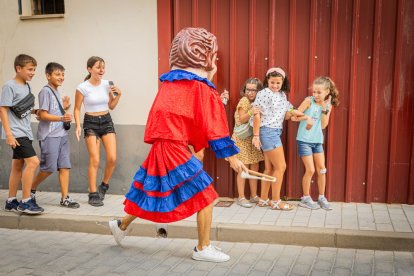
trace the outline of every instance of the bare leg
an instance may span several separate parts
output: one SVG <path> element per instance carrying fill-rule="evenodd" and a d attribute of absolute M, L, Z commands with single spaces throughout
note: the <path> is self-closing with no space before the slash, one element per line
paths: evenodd
<path fill-rule="evenodd" d="M 238 173 L 237 176 L 236 180 L 237 184 L 238 196 L 239 199 L 244 198 L 245 198 L 245 193 L 244 195 L 245 187 L 245 179 L 241 177 L 241 173 Z"/>
<path fill-rule="evenodd" d="M 88 178 L 89 192 L 92 193 L 96 192 L 96 183 L 97 173 L 99 166 L 100 151 L 99 153 L 100 146 L 100 142 L 97 138 L 96 136 L 89 136 L 85 138 L 85 141 L 86 145 L 89 155 Z"/>
<path fill-rule="evenodd" d="M 32 189 L 35 190 L 36 190 L 39 184 L 41 183 L 48 177 L 53 173 L 51 172 L 47 172 L 39 171 L 39 172 L 34 179 L 32 185 Z"/>
<path fill-rule="evenodd" d="M 273 170 L 271 171 L 271 175 L 275 177 L 276 177 L 276 182 L 272 182 L 272 200 L 277 202 L 280 198 L 281 187 L 283 182 L 283 179 L 286 168 L 286 164 L 285 160 L 283 147 L 282 146 L 277 148 L 266 153 L 272 164 Z"/>
<path fill-rule="evenodd" d="M 103 136 L 102 135 L 102 140 L 106 153 L 106 161 L 103 179 L 104 184 L 109 184 L 109 182 L 115 169 L 116 165 L 116 135 L 113 133 L 109 133 Z"/>
<path fill-rule="evenodd" d="M 24 164 L 24 159 L 12 159 L 11 170 L 9 178 L 9 193 L 8 197 L 10 198 L 12 197 L 16 197 L 18 188 L 22 177 L 22 172 Z"/>
<path fill-rule="evenodd" d="M 210 244 L 210 235 L 212 220 L 212 215 L 213 209 L 212 205 L 209 205 L 197 213 L 197 217 L 198 237 L 198 242 L 197 249 L 199 250 L 203 250 L 203 247 L 209 246 Z"/>
<path fill-rule="evenodd" d="M 258 183 L 257 179 L 249 179 L 249 183 L 250 189 L 251 198 L 253 198 L 257 196 L 257 183 Z M 256 173 L 259 169 L 259 163 L 254 163 L 256 164 L 252 164 L 249 166 L 251 170 L 256 171 Z"/>
<path fill-rule="evenodd" d="M 260 198 L 263 200 L 267 200 L 269 198 L 270 182 L 266 181 L 262 181 L 261 184 L 261 194 Z M 269 175 L 273 169 L 273 167 L 270 158 L 269 152 L 264 152 L 264 156 L 265 166 L 264 174 L 265 174 Z"/>
<path fill-rule="evenodd" d="M 313 161 L 312 155 L 308 155 L 310 156 L 303 156 L 302 159 L 303 162 L 305 167 L 305 171 L 304 175 L 302 179 L 302 184 L 303 194 L 304 196 L 308 196 L 310 195 L 310 191 L 311 181 L 313 175 L 315 171 L 315 167 Z"/>
<path fill-rule="evenodd" d="M 121 221 L 121 225 L 118 227 L 123 231 L 125 231 L 130 224 L 136 219 L 136 217 L 128 214 L 129 215 L 124 216 Z"/>
<path fill-rule="evenodd" d="M 26 199 L 30 198 L 30 194 L 32 186 L 34 176 L 36 169 L 40 163 L 38 158 L 36 157 L 38 156 L 34 156 L 29 158 L 25 158 L 24 161 L 26 165 L 22 173 L 22 199 Z"/>
<path fill-rule="evenodd" d="M 66 169 L 63 168 L 59 169 L 59 180 L 61 188 L 61 193 L 62 199 L 65 199 L 68 195 L 68 191 L 70 175 L 70 170 L 65 168 Z"/>
<path fill-rule="evenodd" d="M 325 164 L 325 158 L 324 153 L 318 153 L 313 155 L 316 169 L 317 173 L 318 185 L 319 195 L 325 195 L 326 179 L 326 172 L 321 173 L 321 170 L 326 169 Z"/>

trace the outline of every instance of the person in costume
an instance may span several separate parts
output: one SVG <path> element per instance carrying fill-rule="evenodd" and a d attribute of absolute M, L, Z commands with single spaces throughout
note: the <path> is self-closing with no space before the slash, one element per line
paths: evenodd
<path fill-rule="evenodd" d="M 185 219 L 197 212 L 198 244 L 194 249 L 192 258 L 199 261 L 226 262 L 231 258 L 218 248 L 210 244 L 210 232 L 212 220 L 212 203 L 218 196 L 212 184 L 213 180 L 203 169 L 201 161 L 189 150 L 190 145 L 197 153 L 210 146 L 218 158 L 225 158 L 236 172 L 248 170 L 236 156 L 239 150 L 229 136 L 228 125 L 223 103 L 211 80 L 216 72 L 217 41 L 215 36 L 202 28 L 185 28 L 178 33 L 172 43 L 169 60 L 171 71 L 160 76 L 162 83 L 149 113 L 144 137 L 144 141 L 152 145 L 148 156 L 135 175 L 129 191 L 124 202 L 126 215 L 120 220 L 110 220 L 109 225 L 116 242 L 120 245 L 128 230 L 130 223 L 137 217 L 159 223 L 169 223 Z"/>

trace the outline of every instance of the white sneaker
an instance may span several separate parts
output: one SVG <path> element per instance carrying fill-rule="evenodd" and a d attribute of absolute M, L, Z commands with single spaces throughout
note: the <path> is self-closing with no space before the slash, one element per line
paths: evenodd
<path fill-rule="evenodd" d="M 221 252 L 221 249 L 215 246 L 209 245 L 202 250 L 200 251 L 197 250 L 197 247 L 195 247 L 193 252 L 192 257 L 195 260 L 202 261 L 217 262 L 215 263 L 224 262 L 230 260 L 230 256 Z"/>
<path fill-rule="evenodd" d="M 117 244 L 120 246 L 122 245 L 121 242 L 124 239 L 127 234 L 127 230 L 123 231 L 119 228 L 118 224 L 118 220 L 110 220 L 109 223 L 109 227 L 114 238 Z"/>

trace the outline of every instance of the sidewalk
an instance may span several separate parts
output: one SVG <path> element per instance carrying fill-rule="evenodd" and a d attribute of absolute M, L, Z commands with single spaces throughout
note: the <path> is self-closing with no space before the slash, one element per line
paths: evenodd
<path fill-rule="evenodd" d="M 414 206 L 401 204 L 382 204 L 346 203 L 334 202 L 332 211 L 318 210 L 311 210 L 299 207 L 291 211 L 276 211 L 261 207 L 243 208 L 234 203 L 229 207 L 214 207 L 211 235 L 212 240 L 227 241 L 232 242 L 271 243 L 323 247 L 333 247 L 363 249 L 409 251 L 414 251 Z M 79 232 L 102 234 L 110 234 L 107 224 L 108 220 L 124 216 L 122 203 L 125 196 L 117 195 L 107 195 L 103 207 L 93 207 L 87 204 L 87 194 L 74 194 L 70 195 L 82 205 L 78 210 L 59 207 L 60 193 L 50 192 L 37 192 L 37 201 L 45 210 L 44 214 L 37 216 L 22 215 L 4 211 L 4 203 L 7 197 L 7 190 L 0 190 L 0 228 L 24 229 L 58 231 Z M 165 229 L 169 238 L 197 238 L 196 223 L 196 214 L 182 221 L 169 224 L 158 224 L 138 219 L 133 224 L 133 229 L 129 235 L 155 237 L 160 228 Z M 297 206 L 298 202 L 290 202 Z"/>

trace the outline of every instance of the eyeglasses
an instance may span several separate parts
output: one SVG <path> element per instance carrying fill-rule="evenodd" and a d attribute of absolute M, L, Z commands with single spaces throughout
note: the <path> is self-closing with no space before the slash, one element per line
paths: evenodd
<path fill-rule="evenodd" d="M 250 93 L 254 93 L 257 92 L 257 89 L 247 89 L 246 87 L 245 92 L 246 94 Z"/>

